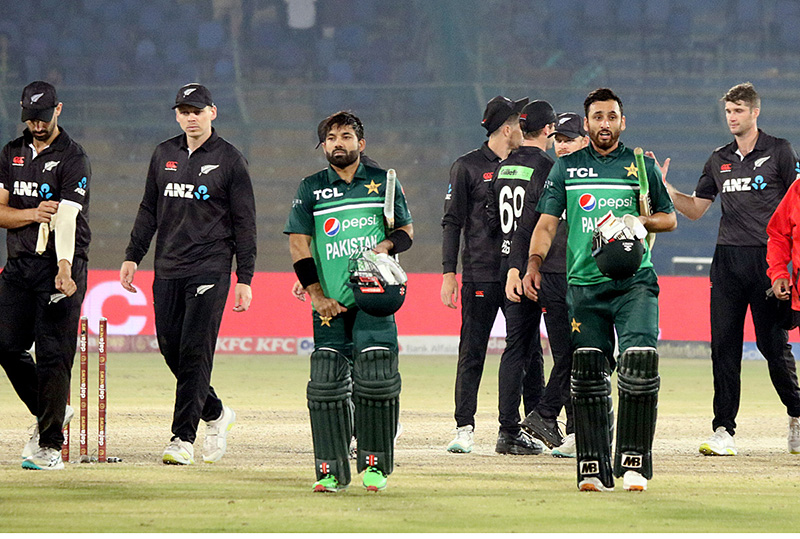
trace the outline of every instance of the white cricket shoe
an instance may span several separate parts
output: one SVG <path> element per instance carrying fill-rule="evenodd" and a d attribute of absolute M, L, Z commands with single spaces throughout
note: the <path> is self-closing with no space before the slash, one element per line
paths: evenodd
<path fill-rule="evenodd" d="M 734 441 L 734 437 L 727 432 L 726 428 L 721 426 L 717 428 L 712 436 L 706 441 L 701 444 L 699 448 L 699 452 L 705 455 L 714 456 L 734 456 L 738 454 Z"/>
<path fill-rule="evenodd" d="M 581 491 L 600 492 L 610 492 L 614 490 L 614 486 L 606 487 L 598 477 L 587 477 L 580 481 L 577 488 Z"/>
<path fill-rule="evenodd" d="M 552 457 L 566 458 L 576 458 L 576 451 L 575 434 L 571 433 L 564 438 L 561 445 L 553 448 L 551 452 Z"/>
<path fill-rule="evenodd" d="M 474 427 L 471 425 L 466 425 L 462 427 L 457 427 L 455 438 L 451 441 L 447 447 L 447 451 L 453 453 L 471 453 L 474 443 Z"/>
<path fill-rule="evenodd" d="M 788 444 L 788 451 L 792 454 L 800 454 L 800 417 L 791 417 L 790 415 L 789 419 L 788 432 L 788 436 L 787 440 Z"/>
<path fill-rule="evenodd" d="M 41 447 L 32 455 L 22 461 L 22 468 L 33 470 L 64 470 L 64 465 L 60 450 L 46 447 Z"/>
<path fill-rule="evenodd" d="M 174 438 L 168 445 L 164 451 L 162 457 L 163 464 L 184 465 L 194 464 L 193 455 L 194 453 L 192 444 L 179 438 Z"/>
<path fill-rule="evenodd" d="M 34 429 L 30 438 L 22 450 L 22 458 L 25 459 L 35 454 L 39 449 L 39 436 L 38 419 L 34 426 Z M 64 419 L 62 425 L 62 429 L 68 425 L 74 416 L 74 410 L 70 405 L 66 405 Z"/>
<path fill-rule="evenodd" d="M 631 470 L 627 470 L 623 476 L 623 489 L 627 491 L 643 491 L 647 490 L 647 479 L 638 472 Z"/>
<path fill-rule="evenodd" d="M 204 462 L 209 463 L 214 463 L 220 460 L 226 451 L 227 445 L 227 433 L 231 430 L 236 418 L 235 412 L 227 406 L 223 406 L 223 410 L 219 418 L 213 421 L 206 423 L 206 434 L 203 448 Z"/>

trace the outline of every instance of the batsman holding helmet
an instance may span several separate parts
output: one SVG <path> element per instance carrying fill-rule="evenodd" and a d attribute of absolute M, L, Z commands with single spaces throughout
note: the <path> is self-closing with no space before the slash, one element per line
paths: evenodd
<path fill-rule="evenodd" d="M 381 169 L 365 165 L 359 158 L 365 144 L 362 121 L 350 112 L 338 112 L 325 119 L 323 149 L 330 166 L 302 180 L 294 200 L 284 231 L 288 235 L 294 268 L 301 285 L 310 295 L 313 306 L 314 351 L 311 355 L 307 397 L 311 423 L 317 480 L 313 486 L 314 492 L 338 492 L 350 484 L 349 445 L 354 426 L 357 433 L 357 471 L 364 471 L 363 484 L 368 491 L 384 490 L 393 467 L 394 440 L 398 421 L 401 381 L 398 366 L 397 330 L 393 313 L 399 308 L 405 293 L 405 273 L 390 256 L 407 250 L 412 244 L 413 232 L 412 221 L 402 189 L 397 184 L 392 204 L 390 173 Z"/>
<path fill-rule="evenodd" d="M 655 425 L 659 384 L 657 343 L 658 331 L 658 285 L 649 250 L 642 240 L 651 232 L 667 232 L 677 227 L 674 207 L 652 159 L 648 159 L 644 171 L 637 168 L 634 152 L 618 141 L 625 124 L 621 99 L 606 87 L 590 92 L 584 103 L 584 125 L 590 136 L 589 146 L 557 160 L 550 173 L 537 209 L 541 214 L 531 239 L 527 272 L 523 280 L 525 295 L 537 301 L 541 284 L 540 268 L 546 257 L 558 227 L 559 218 L 565 210 L 568 224 L 567 249 L 567 300 L 574 352 L 571 382 L 571 395 L 575 418 L 578 488 L 584 491 L 606 491 L 614 489 L 614 476 L 623 478 L 624 490 L 645 490 L 652 473 L 651 451 Z M 619 393 L 616 454 L 612 471 L 611 456 L 613 417 L 610 375 L 616 363 L 613 355 L 615 330 L 619 340 L 618 385 Z M 652 211 L 649 217 L 639 206 L 640 177 L 647 180 Z"/>

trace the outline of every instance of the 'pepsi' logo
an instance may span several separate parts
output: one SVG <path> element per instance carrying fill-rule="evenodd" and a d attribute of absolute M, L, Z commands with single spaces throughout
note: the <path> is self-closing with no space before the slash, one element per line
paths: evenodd
<path fill-rule="evenodd" d="M 590 193 L 585 193 L 580 196 L 579 200 L 579 204 L 581 208 L 585 211 L 590 211 L 594 210 L 597 206 L 597 201 L 595 197 Z"/>
<path fill-rule="evenodd" d="M 323 230 L 327 236 L 332 237 L 338 234 L 341 229 L 341 225 L 338 219 L 334 217 L 331 217 L 326 220 L 323 226 Z"/>

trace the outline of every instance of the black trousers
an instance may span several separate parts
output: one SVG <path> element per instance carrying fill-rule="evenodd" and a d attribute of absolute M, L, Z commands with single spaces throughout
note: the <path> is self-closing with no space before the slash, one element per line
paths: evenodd
<path fill-rule="evenodd" d="M 506 345 L 500 361 L 498 376 L 498 390 L 500 431 L 510 434 L 515 434 L 519 432 L 520 415 L 519 410 L 521 397 L 524 403 L 525 415 L 534 409 L 539 402 L 544 391 L 543 355 L 540 336 L 541 305 L 523 296 L 519 303 L 513 302 L 504 297 L 506 324 Z"/>
<path fill-rule="evenodd" d="M 40 435 L 40 446 L 60 449 L 63 444 L 62 425 L 69 392 L 71 373 L 77 342 L 77 336 L 82 302 L 86 292 L 87 280 L 87 261 L 78 257 L 73 261 L 72 274 L 78 290 L 71 296 L 52 303 L 50 296 L 59 292 L 55 289 L 56 261 L 35 256 L 8 260 L 0 278 L 0 362 L 17 394 L 33 415 L 37 416 Z M 35 342 L 36 362 L 28 351 Z"/>
<path fill-rule="evenodd" d="M 566 301 L 567 282 L 565 273 L 542 273 L 541 287 L 539 301 L 544 313 L 544 318 L 554 363 L 543 395 L 536 409 L 542 417 L 555 419 L 563 406 L 567 417 L 566 434 L 574 433 L 572 406 L 570 396 L 570 382 L 573 348 L 570 341 L 571 328 Z"/>
<path fill-rule="evenodd" d="M 177 380 L 172 429 L 173 436 L 191 443 L 195 441 L 199 420 L 210 421 L 217 419 L 222 414 L 222 404 L 210 383 L 216 342 L 230 285 L 230 273 L 174 279 L 155 279 L 153 285 L 155 320 L 159 348 L 168 366 Z"/>
<path fill-rule="evenodd" d="M 767 276 L 766 247 L 738 247 L 717 245 L 710 272 L 711 282 L 711 339 L 714 386 L 713 413 L 712 429 L 722 426 L 733 435 L 736 427 L 735 419 L 739 410 L 741 387 L 741 366 L 745 315 L 749 305 L 755 329 L 757 348 L 766 359 L 770 378 L 789 416 L 800 417 L 800 392 L 797 379 L 795 361 L 788 343 L 788 332 L 777 327 L 778 307 L 776 298 L 767 299 L 766 291 L 772 286 Z"/>
<path fill-rule="evenodd" d="M 462 319 L 459 347 L 459 353 L 455 386 L 455 419 L 458 427 L 475 424 L 474 417 L 477 407 L 477 396 L 483 371 L 490 333 L 498 310 L 503 308 L 503 286 L 498 282 L 464 282 L 461 289 Z"/>

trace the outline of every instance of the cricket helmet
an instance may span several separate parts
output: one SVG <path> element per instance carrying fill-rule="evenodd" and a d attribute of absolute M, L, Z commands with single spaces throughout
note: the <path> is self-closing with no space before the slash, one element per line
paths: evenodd
<path fill-rule="evenodd" d="M 633 276 L 639 268 L 645 251 L 642 241 L 635 239 L 621 239 L 608 242 L 603 241 L 595 242 L 595 248 L 592 253 L 596 263 L 602 274 L 612 279 L 618 280 Z"/>
<path fill-rule="evenodd" d="M 362 311 L 373 316 L 384 317 L 394 314 L 402 305 L 406 296 L 407 277 L 406 273 L 395 259 L 385 254 L 369 250 L 355 254 L 349 259 L 348 269 L 350 273 L 349 285 L 353 290 L 356 304 Z"/>

